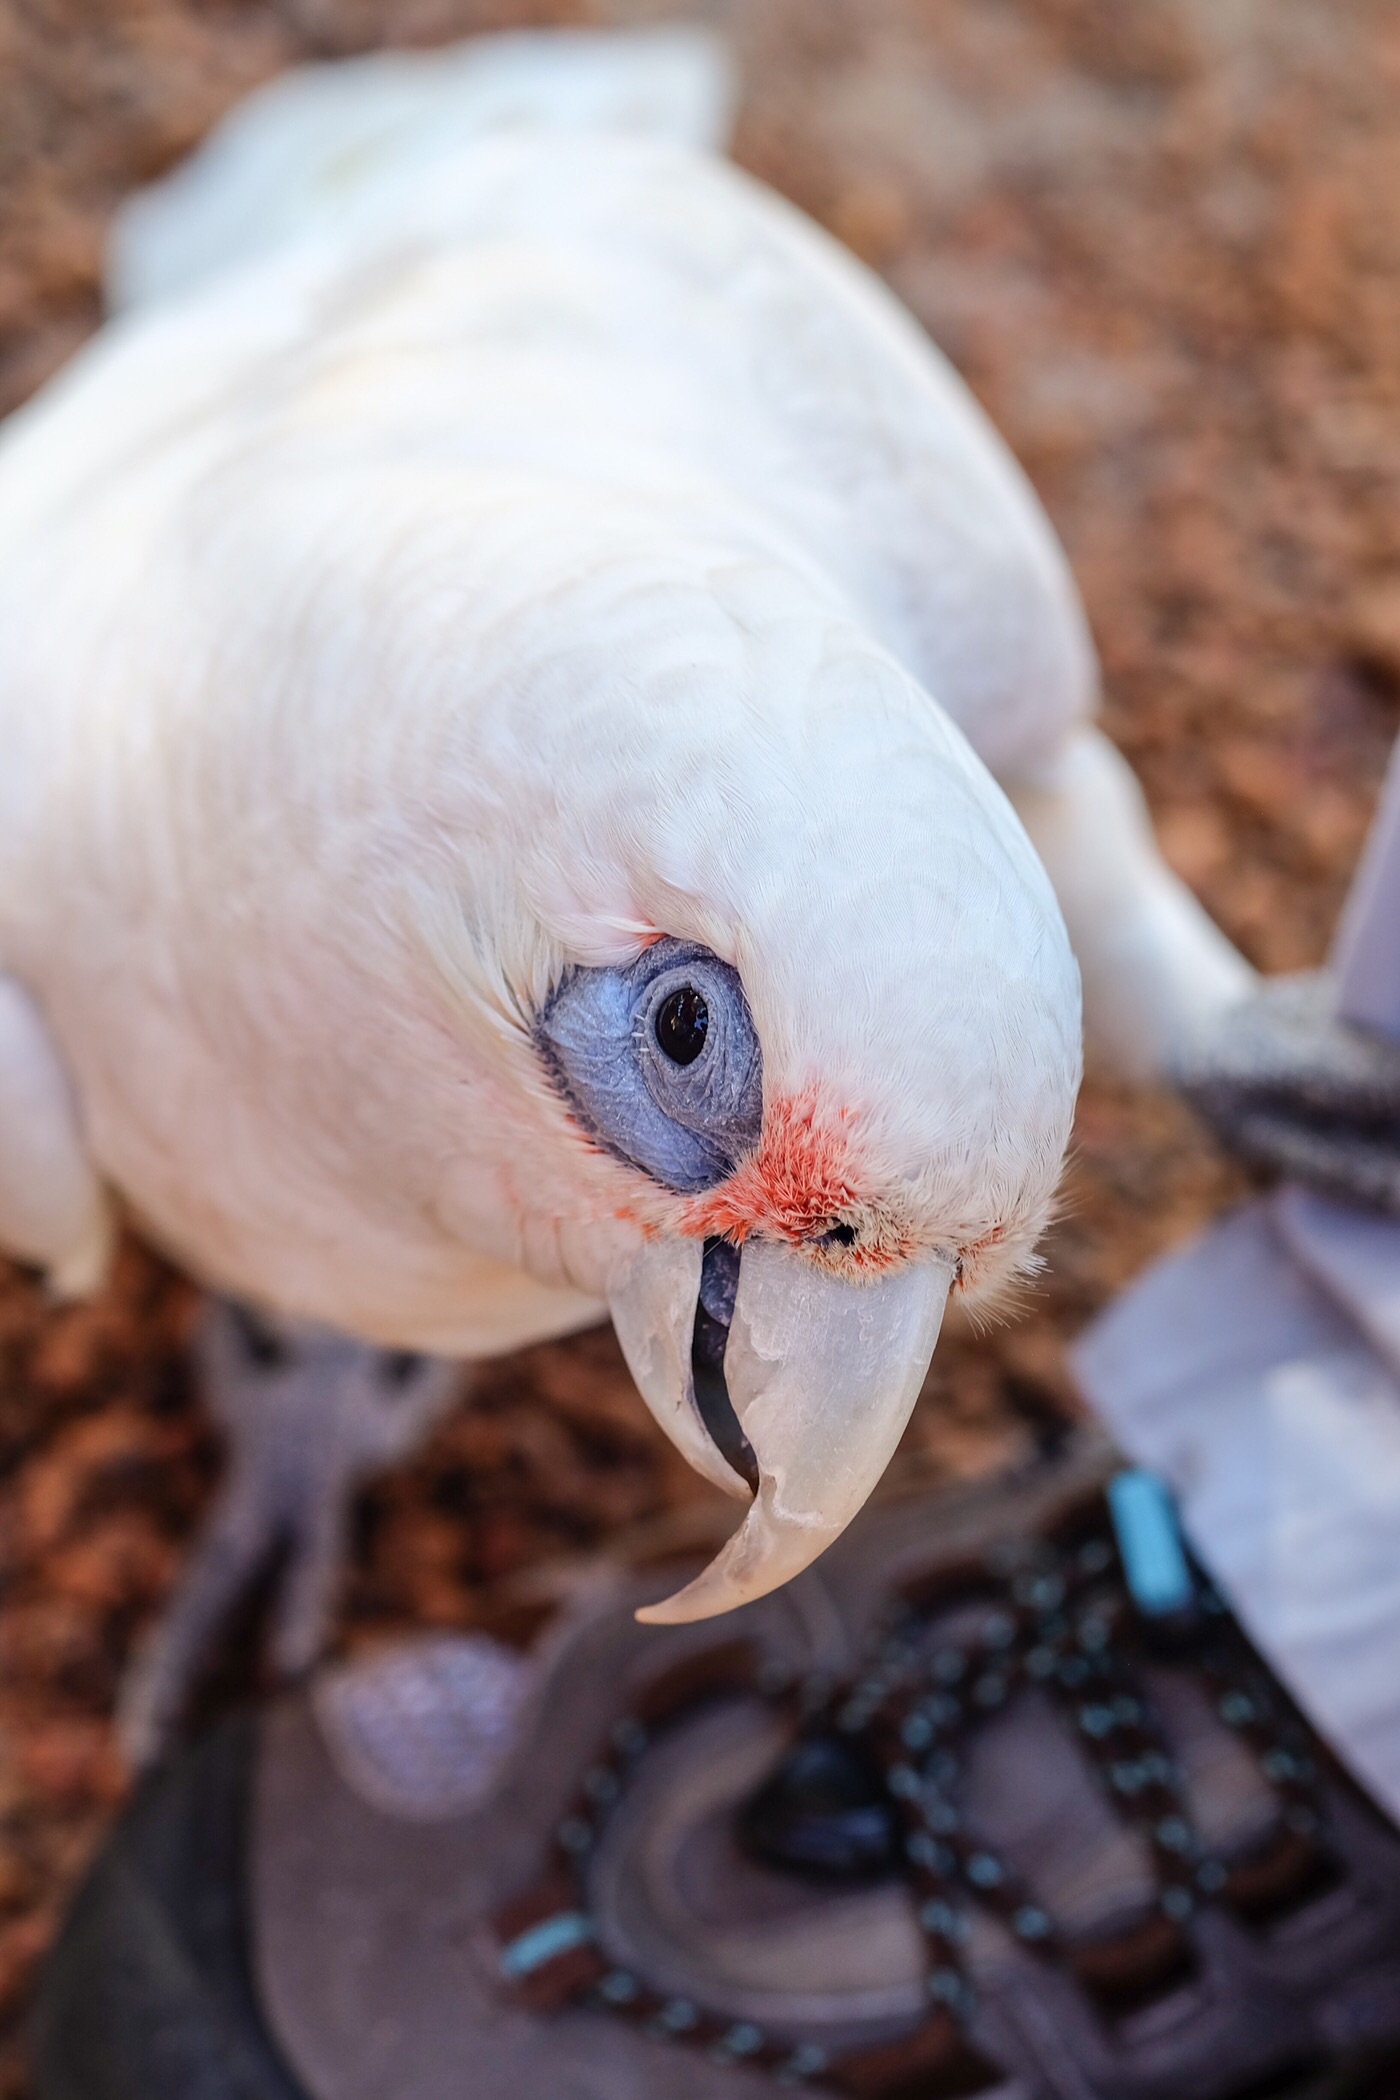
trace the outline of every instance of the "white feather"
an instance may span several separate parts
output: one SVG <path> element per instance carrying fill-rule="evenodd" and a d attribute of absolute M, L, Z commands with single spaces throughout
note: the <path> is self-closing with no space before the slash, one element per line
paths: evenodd
<path fill-rule="evenodd" d="M 252 256 L 347 219 L 370 197 L 399 194 L 437 182 L 441 165 L 462 142 L 495 131 L 536 129 L 652 136 L 722 152 L 731 122 L 735 86 L 723 45 L 699 26 L 672 26 L 629 34 L 558 30 L 495 35 L 431 53 L 390 52 L 290 70 L 237 104 L 193 158 L 128 202 L 118 214 L 108 243 L 107 296 L 113 310 L 165 298 Z"/>
<path fill-rule="evenodd" d="M 0 1163 L 0 1233 L 9 1252 L 46 1270 L 52 1287 L 59 1296 L 83 1295 L 101 1279 L 111 1249 L 112 1223 L 109 1207 L 85 1147 L 67 1077 L 45 1025 L 28 995 L 10 979 L 0 976 Z"/>
<path fill-rule="evenodd" d="M 1063 559 L 1025 481 L 957 379 L 878 284 L 788 207 L 692 146 L 614 129 L 457 128 L 491 67 L 468 57 L 368 72 L 290 82 L 126 225 L 117 272 L 125 297 L 155 299 L 108 328 L 0 439 L 0 961 L 40 1002 L 97 1167 L 183 1260 L 222 1285 L 367 1335 L 474 1355 L 585 1321 L 646 1230 L 678 1226 L 678 1202 L 582 1143 L 536 1064 L 527 1020 L 565 963 L 629 957 L 652 928 L 700 939 L 740 966 L 764 1047 L 766 1090 L 852 1119 L 875 1227 L 910 1248 L 992 1271 L 1026 1250 L 1049 1206 L 1078 1082 L 1077 978 L 1045 874 L 990 773 L 1042 778 L 1093 708 L 1093 655 Z M 691 136 L 718 120 L 714 71 L 659 96 Z M 239 262 L 252 204 L 296 169 L 316 180 L 269 215 L 264 253 Z M 544 115 L 600 55 L 537 48 Z M 331 198 L 327 169 L 358 140 L 369 157 Z M 537 62 L 518 44 L 497 77 L 528 81 Z M 420 88 L 438 114 L 419 134 L 410 117 Z"/>

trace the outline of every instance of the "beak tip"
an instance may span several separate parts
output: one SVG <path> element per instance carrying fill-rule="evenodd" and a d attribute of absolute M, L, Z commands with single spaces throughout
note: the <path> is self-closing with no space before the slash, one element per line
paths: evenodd
<path fill-rule="evenodd" d="M 663 1626 L 677 1623 L 676 1617 L 666 1608 L 666 1602 L 636 1608 L 633 1619 L 639 1624 L 649 1626 Z"/>
<path fill-rule="evenodd" d="M 689 1582 L 668 1596 L 638 1608 L 634 1614 L 639 1623 L 656 1626 L 676 1626 L 699 1622 L 723 1615 L 764 1594 L 778 1583 L 736 1581 L 724 1564 L 731 1545 Z"/>

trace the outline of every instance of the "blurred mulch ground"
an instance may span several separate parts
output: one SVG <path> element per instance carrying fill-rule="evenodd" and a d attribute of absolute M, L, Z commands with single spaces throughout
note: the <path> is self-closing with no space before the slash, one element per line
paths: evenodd
<path fill-rule="evenodd" d="M 1071 550 L 1103 655 L 1108 724 L 1145 779 L 1168 855 L 1251 957 L 1274 970 L 1322 955 L 1400 715 L 1400 15 L 1389 0 L 771 0 L 736 0 L 724 11 L 748 82 L 737 152 L 884 272 L 961 366 L 1029 468 Z M 25 2091 L 17 2035 L 37 1956 L 125 1784 L 108 1728 L 114 1690 L 134 1637 L 165 1595 L 218 1467 L 182 1363 L 195 1302 L 189 1287 L 133 1245 L 95 1306 L 53 1313 L 26 1279 L 0 1270 L 0 2022 L 0 2100 Z M 0 0 L 0 410 L 17 406 L 95 327 L 102 229 L 114 200 L 190 146 L 238 94 L 292 60 L 529 22 L 631 20 L 676 9 L 496 0 Z M 352 1642 L 408 1623 L 498 1623 L 502 1585 L 531 1565 L 706 1497 L 640 1410 L 607 1334 L 501 1363 L 421 1460 L 368 1498 L 341 1637 Z M 1062 1344 L 1117 1284 L 1237 1191 L 1178 1106 L 1089 1088 L 1049 1274 L 1015 1325 L 944 1344 L 902 1461 L 965 1472 L 1023 1452 L 1070 1404 Z"/>

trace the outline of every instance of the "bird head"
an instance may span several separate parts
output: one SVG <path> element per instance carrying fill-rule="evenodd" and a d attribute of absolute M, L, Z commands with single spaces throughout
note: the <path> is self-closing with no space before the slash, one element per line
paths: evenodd
<path fill-rule="evenodd" d="M 472 503 L 419 475 L 398 501 L 387 469 L 375 484 L 388 557 L 347 528 L 333 487 L 306 527 L 325 546 L 343 534 L 347 575 L 296 605 L 296 643 L 318 678 L 301 712 L 276 708 L 276 668 L 293 644 L 268 624 L 268 677 L 250 678 L 241 809 L 278 796 L 297 812 L 280 858 L 252 833 L 238 895 L 267 898 L 247 1027 L 264 1031 L 256 1114 L 287 1093 L 276 1184 L 336 1173 L 313 1212 L 330 1221 L 294 1307 L 407 1347 L 471 1348 L 472 1322 L 452 1323 L 487 1255 L 574 1290 L 560 1325 L 605 1300 L 643 1399 L 689 1462 L 748 1506 L 736 1533 L 709 1568 L 651 1618 L 702 1618 L 768 1592 L 811 1562 L 859 1510 L 891 1457 L 928 1370 L 949 1292 L 983 1297 L 1025 1265 L 1051 1209 L 1081 1072 L 1078 975 L 1052 888 L 1010 804 L 949 716 L 826 578 L 705 499 L 630 507 L 494 483 Z M 208 1036 L 229 942 L 192 945 Z M 232 798 L 228 716 L 209 712 L 211 797 Z M 281 1291 L 306 1240 L 307 1199 L 278 1243 Z M 310 501 L 304 474 L 286 489 L 285 517 Z M 286 958 L 273 999 L 264 948 Z M 365 1219 L 385 1221 L 351 1266 Z M 305 734 L 324 714 L 336 736 Z"/>
<path fill-rule="evenodd" d="M 559 694 L 531 676 L 538 735 L 521 720 L 517 660 L 512 734 L 550 753 L 530 825 L 515 832 L 511 873 L 549 939 L 510 1001 L 526 1036 L 536 1108 L 550 1134 L 548 1201 L 565 1224 L 574 1281 L 604 1294 L 636 1384 L 659 1423 L 696 1469 L 748 1504 L 737 1533 L 695 1582 L 643 1615 L 662 1622 L 706 1617 L 768 1592 L 812 1561 L 862 1506 L 893 1453 L 929 1368 L 949 1292 L 981 1297 L 1024 1268 L 1051 1209 L 1080 1073 L 1078 976 L 1051 886 L 1005 797 L 958 730 L 906 670 L 838 610 L 738 564 L 703 587 L 632 593 L 626 649 L 595 662 L 570 651 L 570 754 L 559 752 Z M 618 661 L 647 671 L 635 707 L 618 703 Z"/>

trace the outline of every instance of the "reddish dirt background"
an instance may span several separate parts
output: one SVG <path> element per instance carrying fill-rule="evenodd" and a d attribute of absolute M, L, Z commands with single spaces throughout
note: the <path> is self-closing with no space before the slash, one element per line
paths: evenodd
<path fill-rule="evenodd" d="M 1028 467 L 1071 551 L 1103 656 L 1108 725 L 1143 775 L 1169 857 L 1254 960 L 1276 970 L 1321 957 L 1400 717 L 1400 12 L 1385 0 L 854 0 L 737 0 L 724 11 L 747 81 L 737 153 L 881 269 L 959 364 Z M 182 1354 L 196 1304 L 189 1286 L 132 1243 L 103 1297 L 84 1309 L 48 1310 L 31 1279 L 0 1271 L 0 2100 L 24 2094 L 21 2029 L 37 1957 L 125 1786 L 109 1730 L 114 1690 L 134 1638 L 165 1595 L 217 1473 L 218 1455 L 192 1397 Z M 97 324 L 102 229 L 116 199 L 190 147 L 238 94 L 291 61 L 532 22 L 633 21 L 682 9 L 465 0 L 0 0 L 0 410 L 18 406 Z M 410 1623 L 504 1624 L 530 1567 L 706 1500 L 634 1399 L 611 1337 L 600 1333 L 497 1364 L 424 1456 L 367 1497 L 339 1638 L 350 1644 Z M 1062 1347 L 1117 1284 L 1239 1189 L 1178 1105 L 1089 1086 L 1048 1275 L 1011 1326 L 946 1342 L 900 1462 L 956 1474 L 1022 1454 L 1072 1405 Z M 223 1686 L 252 1679 L 246 1640 Z"/>

